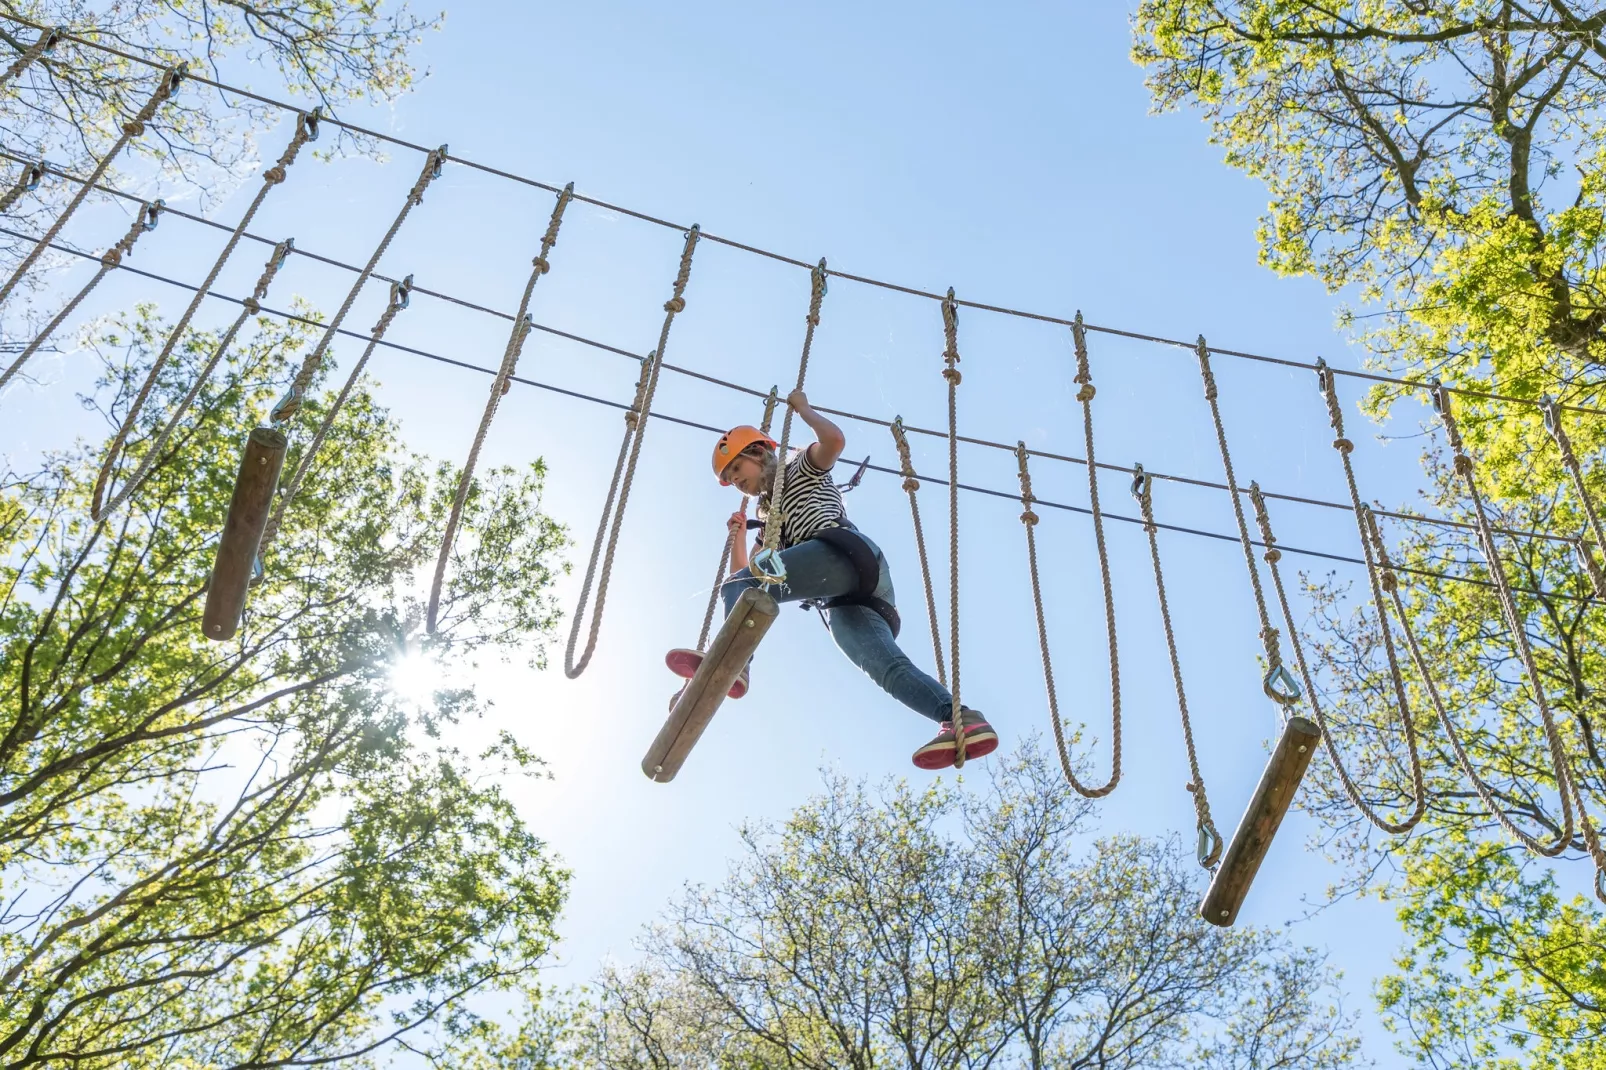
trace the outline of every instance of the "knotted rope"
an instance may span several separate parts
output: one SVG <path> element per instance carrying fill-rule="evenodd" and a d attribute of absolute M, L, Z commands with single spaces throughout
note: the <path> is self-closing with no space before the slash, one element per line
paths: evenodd
<path fill-rule="evenodd" d="M 103 460 L 93 488 L 91 518 L 97 521 L 119 508 L 137 489 L 156 451 L 147 451 L 147 463 L 106 502 L 106 494 L 114 469 L 141 410 L 184 331 L 208 294 L 269 192 L 285 180 L 287 168 L 293 164 L 301 148 L 318 136 L 319 112 L 298 114 L 294 135 L 276 163 L 264 173 L 262 184 L 189 304 L 171 331 L 131 404 Z M 192 392 L 174 419 L 196 394 Z M 265 286 L 259 283 L 262 292 L 255 300 L 265 296 Z"/>
<path fill-rule="evenodd" d="M 1398 580 L 1391 567 L 1380 570 L 1378 548 L 1382 546 L 1372 511 L 1361 500 L 1351 458 L 1355 444 L 1345 436 L 1342 407 L 1337 395 L 1334 375 L 1323 359 L 1317 359 L 1316 374 L 1335 436 L 1333 447 L 1341 459 L 1366 566 L 1373 604 L 1376 610 L 1391 683 L 1408 752 L 1412 782 L 1412 810 L 1403 823 L 1386 822 L 1357 799 L 1352 800 L 1367 818 L 1384 831 L 1397 834 L 1409 830 L 1420 821 L 1425 811 L 1426 791 L 1415 727 L 1390 625 L 1384 590 L 1397 594 Z M 1338 758 L 1331 730 L 1322 722 L 1323 738 L 1347 789 L 1352 785 Z M 1312 691 L 1309 699 L 1314 710 L 1319 704 Z"/>
<path fill-rule="evenodd" d="M 1588 492 L 1581 466 L 1562 422 L 1561 410 L 1555 399 L 1548 396 L 1541 400 L 1543 422 L 1556 444 L 1562 459 L 1570 474 L 1593 536 L 1594 547 L 1606 549 L 1606 531 L 1592 497 Z M 1577 555 L 1590 580 L 1596 598 L 1606 600 L 1606 573 L 1594 557 L 1588 540 L 1580 540 L 1574 545 Z"/>
<path fill-rule="evenodd" d="M 52 53 L 66 31 L 65 27 L 60 26 L 42 32 L 32 45 L 21 54 L 0 76 L 0 86 L 10 83 L 34 62 L 43 56 Z"/>
<path fill-rule="evenodd" d="M 743 537 L 741 533 L 729 532 L 718 565 L 696 646 L 697 651 L 706 651 L 714 617 L 727 576 L 727 572 L 737 540 Z M 759 428 L 762 434 L 769 435 L 774 413 L 779 400 L 778 387 L 773 387 L 765 400 L 763 417 Z M 751 500 L 744 494 L 738 511 L 745 518 Z"/>
<path fill-rule="evenodd" d="M 1266 656 L 1267 670 L 1263 678 L 1263 692 L 1286 712 L 1300 700 L 1299 688 L 1283 664 L 1279 644 L 1279 633 L 1271 624 L 1238 485 L 1233 467 L 1223 420 L 1219 407 L 1217 386 L 1210 363 L 1210 350 L 1202 334 L 1197 340 L 1195 350 L 1199 362 L 1204 388 L 1204 395 L 1209 405 L 1215 429 L 1229 493 L 1235 516 L 1261 628 L 1259 635 Z"/>
<path fill-rule="evenodd" d="M 283 483 L 278 504 L 265 526 L 258 553 L 263 555 L 279 533 L 285 513 L 313 464 L 338 415 L 360 377 L 369 359 L 396 316 L 409 305 L 413 276 L 409 275 L 399 282 L 391 284 L 387 306 L 371 330 L 370 337 L 359 359 L 353 366 L 336 398 L 327 409 L 314 436 L 303 451 L 290 477 Z"/>
<path fill-rule="evenodd" d="M 788 401 L 777 451 L 778 460 L 769 497 L 769 506 L 765 524 L 763 550 L 750 564 L 750 571 L 764 586 L 785 582 L 785 570 L 776 556 L 786 519 L 783 505 L 790 436 L 795 411 Z M 794 392 L 801 391 L 805 383 L 814 334 L 820 320 L 820 311 L 827 288 L 826 261 L 823 257 L 811 271 L 811 293 L 805 333 Z"/>
<path fill-rule="evenodd" d="M 181 64 L 165 71 L 156 89 L 133 120 L 123 125 L 119 137 L 108 152 L 103 156 L 55 221 L 18 265 L 0 290 L 0 304 L 4 303 L 24 276 L 51 245 L 79 206 L 96 186 L 117 155 L 135 138 L 141 135 L 160 106 L 173 96 L 184 76 L 186 67 Z"/>
<path fill-rule="evenodd" d="M 31 163 L 25 164 L 16 182 L 0 199 L 0 212 L 9 212 L 24 194 L 36 190 L 46 174 L 46 163 L 41 159 Z"/>
<path fill-rule="evenodd" d="M 963 726 L 960 683 L 959 502 L 957 404 L 957 390 L 963 378 L 957 366 L 961 358 L 957 346 L 957 305 L 954 290 L 950 287 L 942 303 L 945 343 L 943 377 L 948 385 L 949 510 L 950 560 L 950 649 L 952 708 L 952 721 L 955 737 L 955 769 L 963 768 L 966 758 L 966 741 Z"/>
<path fill-rule="evenodd" d="M 481 450 L 502 398 L 508 390 L 526 339 L 532 327 L 529 308 L 537 282 L 550 270 L 550 255 L 557 240 L 564 213 L 573 196 L 572 181 L 559 194 L 541 243 L 540 252 L 533 261 L 498 372 L 493 381 L 486 406 L 458 481 L 452 508 L 447 521 L 432 581 L 426 617 L 426 631 L 435 634 L 446 571 Z"/>
<path fill-rule="evenodd" d="M 1198 837 L 1195 856 L 1202 868 L 1213 869 L 1220 859 L 1224 844 L 1210 812 L 1205 785 L 1199 765 L 1180 663 L 1164 580 L 1152 503 L 1152 477 L 1145 472 L 1141 464 L 1135 464 L 1132 493 L 1139 503 L 1145 532 L 1148 538 L 1159 604 L 1168 650 L 1192 780 L 1185 786 L 1193 799 Z"/>
<path fill-rule="evenodd" d="M 0 376 L 0 390 L 4 387 L 110 272 L 118 267 L 125 256 L 129 255 L 141 235 L 155 228 L 165 205 L 163 201 L 157 200 L 141 206 L 127 232 L 100 259 L 100 268 L 84 287 L 59 311 Z"/>
<path fill-rule="evenodd" d="M 912 465 L 909 445 L 901 416 L 897 416 L 891 425 L 891 432 L 899 455 L 903 489 L 908 493 L 929 618 L 937 678 L 940 683 L 946 686 L 945 666 L 933 585 L 921 518 L 916 494 L 921 485 Z"/>
<path fill-rule="evenodd" d="M 584 672 L 596 648 L 620 531 L 662 365 L 670 330 L 677 314 L 685 309 L 684 295 L 701 229 L 695 224 L 687 233 L 671 297 L 664 305 L 665 315 L 657 348 L 644 359 L 633 405 L 624 416 L 626 428 L 577 605 L 565 656 L 565 675 L 572 680 Z M 596 586 L 596 605 L 591 618 L 586 646 L 577 661 L 574 654 L 594 582 Z M 598 565 L 606 533 L 606 552 L 602 556 L 600 577 Z"/>

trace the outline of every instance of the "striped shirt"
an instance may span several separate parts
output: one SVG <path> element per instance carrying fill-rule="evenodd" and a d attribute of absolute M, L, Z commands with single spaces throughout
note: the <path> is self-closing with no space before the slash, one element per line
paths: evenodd
<path fill-rule="evenodd" d="M 840 488 L 834 482 L 828 470 L 821 470 L 809 460 L 807 449 L 802 449 L 787 464 L 782 497 L 780 547 L 785 549 L 807 540 L 823 529 L 840 526 L 847 518 Z M 759 518 L 768 521 L 768 511 L 760 506 Z"/>

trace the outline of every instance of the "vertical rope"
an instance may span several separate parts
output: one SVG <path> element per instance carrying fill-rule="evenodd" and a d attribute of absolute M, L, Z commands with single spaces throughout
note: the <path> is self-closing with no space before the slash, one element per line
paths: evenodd
<path fill-rule="evenodd" d="M 1415 727 L 1384 600 L 1384 590 L 1396 591 L 1398 583 L 1392 568 L 1380 573 L 1377 552 L 1382 543 L 1376 527 L 1375 517 L 1361 499 L 1351 457 L 1355 445 L 1345 434 L 1342 407 L 1337 395 L 1335 377 L 1323 359 L 1317 359 L 1316 373 L 1335 438 L 1332 444 L 1341 460 L 1366 565 L 1373 605 L 1376 610 L 1391 684 L 1409 758 L 1413 806 L 1406 827 L 1415 826 L 1425 810 L 1426 788 Z M 1324 738 L 1331 740 L 1331 735 L 1323 725 Z"/>
<path fill-rule="evenodd" d="M 1232 463 L 1224 424 L 1219 407 L 1217 386 L 1210 363 L 1210 350 L 1202 334 L 1195 345 L 1204 387 L 1204 395 L 1210 408 L 1229 491 L 1261 627 L 1260 635 L 1267 661 L 1267 671 L 1263 679 L 1263 692 L 1287 712 L 1300 698 L 1298 686 L 1283 664 L 1279 646 L 1279 633 L 1271 624 L 1242 502 Z"/>
<path fill-rule="evenodd" d="M 960 681 L 959 504 L 957 405 L 957 390 L 963 378 L 957 366 L 960 360 L 957 344 L 957 306 L 954 290 L 950 287 L 942 303 L 945 343 L 943 376 L 948 385 L 949 510 L 950 572 L 950 649 L 952 708 L 952 721 L 955 737 L 955 769 L 962 768 L 966 759 L 966 742 L 963 727 Z"/>
<path fill-rule="evenodd" d="M 65 27 L 60 26 L 42 32 L 32 45 L 21 54 L 0 76 L 0 86 L 10 83 L 34 62 L 43 56 L 52 53 L 66 31 Z"/>
<path fill-rule="evenodd" d="M 1139 464 L 1135 464 L 1132 493 L 1139 503 L 1144 527 L 1148 539 L 1157 593 L 1190 769 L 1191 778 L 1186 787 L 1192 798 L 1196 814 L 1197 843 L 1196 857 L 1202 868 L 1213 869 L 1219 861 L 1223 848 L 1223 841 L 1213 821 L 1199 764 L 1174 631 L 1164 580 L 1152 504 L 1152 479 Z"/>
<path fill-rule="evenodd" d="M 688 282 L 694 253 L 701 229 L 695 224 L 687 233 L 671 297 L 664 305 L 665 316 L 661 329 L 658 347 L 644 360 L 634 405 L 625 415 L 626 429 L 577 605 L 565 656 L 565 675 L 573 680 L 584 672 L 596 648 L 620 531 L 659 377 L 670 331 L 676 315 L 685 309 L 684 291 Z M 575 651 L 594 583 L 596 587 L 596 602 L 584 651 L 576 660 Z M 607 537 L 599 575 L 598 566 L 604 531 Z"/>
<path fill-rule="evenodd" d="M 138 486 L 132 479 L 107 502 L 106 493 L 115 467 L 140 412 L 183 333 L 216 281 L 269 192 L 285 180 L 287 168 L 293 164 L 302 147 L 317 137 L 319 114 L 314 112 L 298 114 L 294 135 L 276 163 L 264 173 L 262 184 L 217 258 L 205 279 L 195 291 L 189 304 L 167 337 L 129 408 L 104 457 L 93 488 L 91 518 L 97 522 L 122 505 Z"/>
<path fill-rule="evenodd" d="M 101 257 L 99 270 L 36 336 L 0 376 L 0 389 L 4 388 L 10 381 L 109 273 L 118 267 L 125 256 L 129 255 L 141 235 L 155 228 L 165 206 L 163 201 L 158 200 L 141 206 L 126 234 Z"/>
<path fill-rule="evenodd" d="M 937 679 L 946 688 L 945 663 L 936 606 L 934 589 L 918 503 L 916 496 L 921 484 L 912 466 L 910 450 L 901 416 L 891 423 L 891 431 L 899 456 L 904 489 L 908 494 L 930 625 Z"/>
<path fill-rule="evenodd" d="M 0 212 L 9 212 L 25 193 L 36 190 L 46 175 L 46 164 L 42 158 L 34 162 L 24 165 L 15 184 L 0 199 Z"/>
<path fill-rule="evenodd" d="M 736 542 L 742 536 L 735 533 L 728 533 L 717 568 L 696 646 L 697 651 L 705 652 L 712 629 L 712 625 Z M 764 410 L 760 430 L 765 436 L 769 435 L 774 413 L 779 400 L 778 387 L 773 386 L 764 403 Z M 743 495 L 739 511 L 744 518 L 750 505 L 749 496 Z"/>
<path fill-rule="evenodd" d="M 1547 396 L 1540 401 L 1544 424 L 1555 442 L 1562 459 L 1572 478 L 1581 506 L 1585 513 L 1595 548 L 1606 550 L 1606 531 L 1592 498 L 1588 491 L 1580 463 L 1562 423 L 1562 415 L 1555 398 Z M 1596 561 L 1588 540 L 1579 540 L 1575 545 L 1579 559 L 1591 582 L 1595 595 L 1599 599 L 1606 599 L 1606 575 Z"/>
<path fill-rule="evenodd" d="M 132 140 L 140 136 L 158 108 L 174 94 L 185 73 L 185 66 L 181 64 L 165 71 L 156 89 L 133 120 L 123 125 L 118 139 L 102 158 L 51 226 L 18 265 L 0 290 L 0 305 L 4 304 L 17 285 L 54 241 L 73 214 L 103 176 L 113 161 Z"/>
<path fill-rule="evenodd" d="M 435 634 L 446 571 L 479 456 L 502 397 L 507 393 L 524 344 L 532 325 L 528 311 L 537 281 L 550 270 L 550 255 L 557 240 L 564 213 L 573 195 L 572 181 L 559 194 L 541 243 L 540 252 L 533 261 L 498 372 L 493 381 L 482 417 L 457 484 L 452 508 L 447 521 L 433 576 L 426 618 L 426 631 Z"/>

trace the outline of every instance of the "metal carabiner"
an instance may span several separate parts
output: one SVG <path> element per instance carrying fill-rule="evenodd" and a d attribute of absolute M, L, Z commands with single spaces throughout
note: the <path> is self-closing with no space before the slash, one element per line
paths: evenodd
<path fill-rule="evenodd" d="M 1284 707 L 1289 707 L 1300 702 L 1303 693 L 1298 683 L 1286 667 L 1279 663 L 1267 672 L 1263 680 L 1263 692 L 1270 698 Z"/>
<path fill-rule="evenodd" d="M 1200 822 L 1197 829 L 1196 857 L 1200 866 L 1207 869 L 1213 869 L 1220 859 L 1220 855 L 1223 845 L 1217 833 L 1207 824 Z"/>
<path fill-rule="evenodd" d="M 295 240 L 292 236 L 285 239 L 276 246 L 274 251 L 275 271 L 282 270 L 295 246 Z"/>
<path fill-rule="evenodd" d="M 1139 462 L 1135 462 L 1132 470 L 1133 474 L 1130 491 L 1132 497 L 1141 502 L 1148 493 L 1153 478 L 1144 469 L 1143 465 Z"/>
<path fill-rule="evenodd" d="M 754 555 L 749 564 L 749 571 L 764 587 L 787 582 L 787 572 L 779 551 L 765 548 Z"/>
<path fill-rule="evenodd" d="M 292 418 L 299 409 L 304 398 L 304 392 L 299 388 L 293 382 L 269 411 L 269 420 L 272 425 L 277 426 Z"/>
<path fill-rule="evenodd" d="M 141 207 L 141 213 L 142 217 L 141 224 L 144 231 L 148 232 L 153 230 L 157 227 L 161 212 L 165 210 L 165 200 L 159 198 Z"/>
<path fill-rule="evenodd" d="M 259 552 L 253 557 L 251 578 L 247 582 L 248 587 L 254 587 L 260 585 L 265 579 L 265 567 Z"/>
<path fill-rule="evenodd" d="M 309 112 L 302 113 L 302 117 L 307 133 L 307 142 L 314 142 L 318 140 L 321 132 L 320 127 L 322 119 L 323 105 L 317 105 Z"/>
<path fill-rule="evenodd" d="M 868 454 L 865 459 L 860 463 L 851 478 L 840 488 L 842 493 L 850 492 L 858 487 L 869 465 L 871 458 Z"/>
<path fill-rule="evenodd" d="M 391 283 L 390 303 L 399 311 L 409 308 L 414 276 L 410 274 L 399 282 Z"/>
<path fill-rule="evenodd" d="M 42 158 L 30 165 L 24 188 L 26 192 L 36 192 L 46 174 L 46 161 Z"/>

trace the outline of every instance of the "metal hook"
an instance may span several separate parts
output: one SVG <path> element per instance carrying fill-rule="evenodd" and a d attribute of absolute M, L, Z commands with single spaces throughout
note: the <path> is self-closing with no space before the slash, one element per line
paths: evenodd
<path fill-rule="evenodd" d="M 408 308 L 410 304 L 410 296 L 413 286 L 414 275 L 409 274 L 399 282 L 392 282 L 390 298 L 391 305 L 398 311 Z"/>
<path fill-rule="evenodd" d="M 432 174 L 432 178 L 438 178 L 442 175 L 444 163 L 448 155 L 448 146 L 443 143 L 432 155 L 434 163 Z"/>
<path fill-rule="evenodd" d="M 290 254 L 294 251 L 295 240 L 292 236 L 278 243 L 274 250 L 275 271 L 282 269 L 287 261 Z"/>
<path fill-rule="evenodd" d="M 1540 405 L 1543 423 L 1547 430 L 1553 437 L 1558 435 L 1560 428 L 1560 414 L 1555 398 L 1548 394 L 1541 398 Z"/>
<path fill-rule="evenodd" d="M 248 587 L 255 587 L 262 583 L 265 579 L 265 567 L 262 559 L 259 553 L 253 556 L 252 569 L 252 574 L 248 581 Z"/>
<path fill-rule="evenodd" d="M 26 192 L 33 192 L 37 190 L 46 174 L 46 161 L 42 158 L 30 165 L 24 188 Z"/>
<path fill-rule="evenodd" d="M 785 583 L 787 579 L 787 572 L 779 551 L 765 548 L 752 557 L 748 570 L 765 586 Z"/>
<path fill-rule="evenodd" d="M 318 140 L 321 132 L 320 126 L 322 119 L 323 105 L 317 105 L 311 111 L 302 113 L 301 118 L 307 132 L 307 142 L 314 142 Z"/>
<path fill-rule="evenodd" d="M 292 418 L 298 410 L 304 397 L 303 391 L 293 383 L 274 405 L 270 411 L 269 418 L 272 425 L 277 426 Z"/>
<path fill-rule="evenodd" d="M 1303 693 L 1298 683 L 1286 667 L 1279 663 L 1267 672 L 1263 680 L 1263 690 L 1266 695 L 1284 707 L 1292 706 L 1300 701 Z"/>
<path fill-rule="evenodd" d="M 1210 870 L 1217 863 L 1223 845 L 1217 833 L 1207 824 L 1200 822 L 1197 829 L 1196 857 L 1200 866 Z"/>
<path fill-rule="evenodd" d="M 822 295 L 828 293 L 828 282 L 826 266 L 826 259 L 822 257 L 818 263 L 811 271 Z"/>
<path fill-rule="evenodd" d="M 147 232 L 155 229 L 158 223 L 160 214 L 165 208 L 165 200 L 159 198 L 143 206 L 142 211 L 142 227 Z"/>
<path fill-rule="evenodd" d="M 1606 901 L 1606 869 L 1597 868 L 1595 882 L 1595 887 L 1597 895 L 1602 901 Z"/>
<path fill-rule="evenodd" d="M 1314 371 L 1317 377 L 1319 390 L 1324 394 L 1331 382 L 1332 372 L 1324 358 L 1318 357 L 1315 362 Z"/>
<path fill-rule="evenodd" d="M 1449 403 L 1448 393 L 1440 380 L 1436 378 L 1429 381 L 1429 386 L 1431 399 L 1436 412 L 1443 414 L 1447 412 Z"/>
<path fill-rule="evenodd" d="M 867 455 L 865 459 L 860 463 L 851 478 L 841 488 L 842 493 L 850 492 L 858 487 L 870 463 L 871 456 Z"/>
<path fill-rule="evenodd" d="M 1131 495 L 1140 502 L 1149 494 L 1152 478 L 1145 470 L 1141 462 L 1135 462 L 1132 470 L 1133 474 L 1130 490 Z"/>
<path fill-rule="evenodd" d="M 54 54 L 57 46 L 66 35 L 68 31 L 66 26 L 56 26 L 47 32 L 45 46 L 42 50 L 43 55 L 50 56 Z"/>

